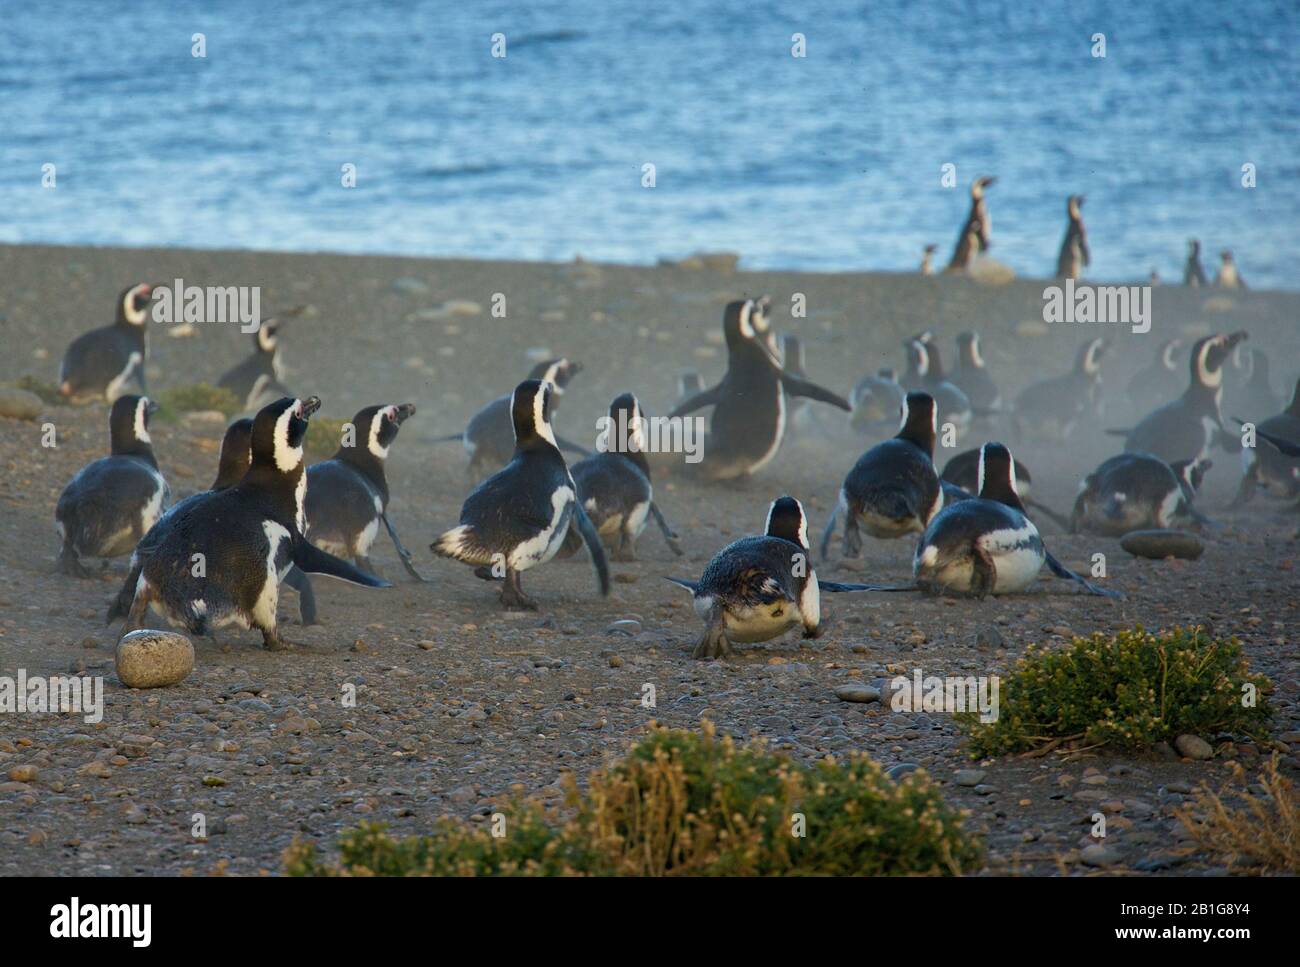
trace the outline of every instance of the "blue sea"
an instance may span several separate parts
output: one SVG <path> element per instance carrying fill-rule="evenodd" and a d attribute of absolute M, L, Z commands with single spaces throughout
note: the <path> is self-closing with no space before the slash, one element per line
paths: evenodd
<path fill-rule="evenodd" d="M 965 212 L 971 178 L 991 173 L 992 255 L 1026 276 L 1053 271 L 1069 193 L 1084 192 L 1095 279 L 1178 278 L 1188 237 L 1201 237 L 1211 274 L 1220 248 L 1233 248 L 1245 279 L 1255 287 L 1300 288 L 1300 3 L 962 3 L 954 0 L 844 2 L 510 3 L 494 0 L 394 3 L 146 0 L 5 4 L 0 46 L 0 241 L 356 252 L 514 259 L 586 259 L 645 263 L 702 250 L 735 250 L 749 268 L 911 270 L 928 242 L 947 260 Z M 956 165 L 956 188 L 941 185 L 944 164 Z M 1241 186 L 1244 164 L 1255 165 L 1257 187 Z M 493 34 L 504 34 L 506 57 L 492 57 Z M 54 164 L 55 188 L 42 187 L 43 165 Z M 791 56 L 794 34 L 805 37 L 806 57 Z M 195 33 L 203 33 L 207 57 L 192 56 Z M 1097 33 L 1105 35 L 1106 58 L 1091 56 Z M 343 187 L 344 165 L 355 165 L 355 188 Z"/>

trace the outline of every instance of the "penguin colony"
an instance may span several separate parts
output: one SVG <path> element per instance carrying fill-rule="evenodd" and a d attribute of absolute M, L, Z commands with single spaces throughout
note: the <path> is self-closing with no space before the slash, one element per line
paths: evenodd
<path fill-rule="evenodd" d="M 1010 402 L 984 360 L 980 334 L 968 330 L 955 336 L 954 369 L 944 369 L 942 341 L 930 330 L 905 340 L 902 376 L 891 366 L 873 368 L 844 398 L 814 381 L 799 337 L 773 331 L 766 298 L 727 303 L 722 320 L 726 372 L 712 385 L 696 372 L 682 372 L 669 421 L 710 410 L 702 462 L 678 468 L 706 482 L 741 481 L 761 472 L 778 452 L 797 415 L 802 429 L 840 409 L 851 434 L 893 434 L 849 461 L 815 556 L 804 506 L 790 494 L 772 499 L 760 532 L 719 549 L 698 579 L 666 578 L 689 592 L 704 628 L 692 654 L 709 660 L 733 655 L 733 644 L 767 641 L 796 628 L 811 639 L 824 629 L 820 592 L 912 592 L 975 597 L 1027 592 L 1046 569 L 1089 595 L 1119 596 L 1063 566 L 1047 549 L 1034 517 L 1067 532 L 1119 536 L 1136 529 L 1214 526 L 1193 504 L 1217 449 L 1241 455 L 1239 506 L 1263 489 L 1300 502 L 1300 380 L 1284 405 L 1270 385 L 1268 354 L 1247 345 L 1244 331 L 1164 341 L 1128 386 L 1128 399 L 1143 419 L 1105 433 L 1123 437 L 1123 449 L 1085 476 L 1068 518 L 1028 497 L 1031 477 L 1005 444 L 991 440 L 956 453 L 939 472 L 934 461 L 939 428 L 959 438 L 1005 426 L 1015 440 L 1067 441 L 1075 434 L 1103 429 L 1102 366 L 1110 344 L 1097 336 L 1083 340 L 1068 371 L 1035 379 Z M 157 404 L 144 395 L 150 284 L 135 284 L 118 294 L 114 324 L 85 333 L 70 344 L 59 368 L 58 393 L 72 400 L 109 402 L 109 454 L 86 465 L 66 484 L 54 511 L 60 572 L 88 578 L 86 559 L 129 558 L 126 576 L 106 615 L 126 632 L 143 625 L 150 611 L 197 636 L 230 626 L 259 631 L 267 649 L 284 648 L 276 613 L 282 584 L 296 591 L 303 625 L 319 622 L 310 573 L 377 590 L 393 587 L 373 566 L 371 551 L 383 530 L 411 581 L 426 582 L 389 515 L 391 493 L 384 467 L 403 425 L 417 413 L 410 403 L 376 403 L 354 414 L 333 457 L 307 467 L 303 439 L 322 401 L 286 389 L 280 339 L 295 309 L 260 323 L 249 357 L 217 378 L 255 416 L 234 421 L 225 432 L 213 487 L 172 504 L 148 431 Z M 433 555 L 461 562 L 498 590 L 504 608 L 534 610 L 540 605 L 523 590 L 522 575 L 557 558 L 586 554 L 599 595 L 610 592 L 609 560 L 636 561 L 636 544 L 651 519 L 673 555 L 683 555 L 679 539 L 655 497 L 644 407 L 635 392 L 619 392 L 607 409 L 615 438 L 598 440 L 594 452 L 555 433 L 554 412 L 582 364 L 563 356 L 540 361 L 514 389 L 486 403 L 462 431 L 437 439 L 464 445 L 472 486 L 457 521 L 428 545 Z M 863 538 L 915 541 L 908 585 L 819 581 L 813 560 L 830 558 L 835 527 L 842 522 L 842 557 L 860 557 Z M 971 271 L 991 246 L 987 192 L 995 179 L 981 176 L 971 187 L 970 209 L 945 272 Z M 1055 275 L 1076 280 L 1091 262 L 1080 195 L 1071 195 Z M 1197 239 L 1190 241 L 1184 283 L 1208 286 Z M 1223 288 L 1245 287 L 1228 250 L 1213 284 Z M 1240 424 L 1255 428 L 1258 445 L 1241 446 Z M 935 245 L 926 245 L 921 272 L 932 274 Z"/>

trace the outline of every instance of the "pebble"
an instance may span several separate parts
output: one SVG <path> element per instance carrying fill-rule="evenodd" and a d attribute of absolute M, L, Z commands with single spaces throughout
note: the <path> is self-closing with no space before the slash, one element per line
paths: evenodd
<path fill-rule="evenodd" d="M 974 787 L 980 785 L 987 774 L 984 770 L 976 769 L 963 769 L 956 772 L 953 777 L 953 780 L 956 785 L 966 787 Z"/>
<path fill-rule="evenodd" d="M 128 688 L 150 688 L 170 686 L 183 681 L 193 669 L 195 656 L 193 645 L 185 636 L 174 632 L 142 629 L 130 633 L 118 643 L 116 653 L 116 669 L 119 680 Z"/>
<path fill-rule="evenodd" d="M 1093 844 L 1083 848 L 1080 852 L 1080 858 L 1085 865 L 1092 867 L 1108 867 L 1118 864 L 1122 859 L 1122 854 L 1114 848 L 1097 844 Z"/>
<path fill-rule="evenodd" d="M 1209 743 L 1197 736 L 1184 734 L 1177 737 L 1174 743 L 1174 747 L 1181 756 L 1196 760 L 1208 760 L 1214 757 L 1214 752 Z"/>
<path fill-rule="evenodd" d="M 7 775 L 9 779 L 15 782 L 26 783 L 32 782 L 37 778 L 38 772 L 37 767 L 28 764 L 15 766 L 8 771 Z"/>
<path fill-rule="evenodd" d="M 834 693 L 840 701 L 854 703 L 869 703 L 879 701 L 880 693 L 877 689 L 861 683 L 848 683 L 836 687 Z"/>

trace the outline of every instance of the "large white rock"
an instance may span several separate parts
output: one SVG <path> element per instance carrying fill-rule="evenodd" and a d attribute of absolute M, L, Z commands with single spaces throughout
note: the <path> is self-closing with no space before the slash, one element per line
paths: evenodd
<path fill-rule="evenodd" d="M 187 637 L 176 632 L 142 629 L 130 633 L 119 641 L 116 651 L 116 669 L 121 684 L 133 688 L 150 688 L 174 685 L 184 680 L 193 669 L 195 655 L 193 645 Z"/>

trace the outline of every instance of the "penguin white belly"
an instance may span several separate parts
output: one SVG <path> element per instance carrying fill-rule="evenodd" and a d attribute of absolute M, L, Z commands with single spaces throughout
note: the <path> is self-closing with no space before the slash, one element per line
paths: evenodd
<path fill-rule="evenodd" d="M 1036 579 L 1044 562 L 1044 555 L 1039 542 L 1030 543 L 1037 535 L 1037 530 L 1031 527 L 990 532 L 979 539 L 978 544 L 993 560 L 996 575 L 992 592 L 996 594 L 1020 591 L 1030 586 Z"/>
<path fill-rule="evenodd" d="M 799 604 L 799 609 L 802 621 L 806 627 L 815 628 L 820 625 L 820 590 L 818 580 L 814 571 L 810 571 L 805 585 L 800 595 Z"/>
<path fill-rule="evenodd" d="M 290 532 L 280 524 L 272 520 L 264 520 L 262 527 L 268 543 L 267 556 L 265 562 L 265 580 L 248 616 L 242 620 L 247 621 L 246 628 L 250 624 L 265 628 L 274 628 L 277 622 L 278 589 L 280 581 L 292 564 L 292 557 L 282 567 L 278 562 L 281 545 L 292 540 Z"/>
<path fill-rule="evenodd" d="M 785 392 L 779 389 L 776 395 L 777 411 L 777 419 L 772 442 L 768 450 L 748 469 L 750 474 L 756 473 L 769 463 L 775 456 L 782 442 L 787 418 Z"/>
<path fill-rule="evenodd" d="M 110 381 L 105 391 L 107 402 L 112 403 L 121 395 L 125 385 L 131 377 L 136 367 L 142 363 L 142 355 L 138 352 L 132 352 L 128 358 L 126 365 L 122 371 Z"/>
<path fill-rule="evenodd" d="M 507 565 L 516 571 L 522 571 L 551 560 L 557 552 L 567 531 L 567 526 L 561 527 L 561 521 L 567 524 L 566 515 L 575 497 L 575 490 L 569 486 L 561 486 L 551 494 L 552 516 L 548 525 L 531 538 L 520 543 L 507 554 Z"/>
<path fill-rule="evenodd" d="M 358 536 L 356 543 L 356 553 L 363 557 L 368 556 L 369 551 L 376 539 L 380 523 L 380 519 L 377 515 L 365 527 Z"/>
<path fill-rule="evenodd" d="M 650 501 L 639 502 L 634 506 L 628 516 L 627 530 L 635 537 L 639 536 L 645 528 L 650 506 Z"/>
<path fill-rule="evenodd" d="M 1156 525 L 1162 528 L 1170 527 L 1182 500 L 1181 490 L 1175 489 L 1167 494 L 1156 509 L 1155 518 Z"/>
<path fill-rule="evenodd" d="M 732 641 L 746 643 L 766 641 L 779 636 L 804 622 L 799 606 L 786 600 L 780 600 L 758 606 L 729 606 L 723 610 L 727 637 Z"/>
<path fill-rule="evenodd" d="M 923 524 L 914 517 L 899 521 L 887 516 L 876 513 L 868 508 L 858 515 L 860 525 L 870 536 L 882 539 L 895 539 L 914 532 L 920 532 L 924 530 Z"/>

